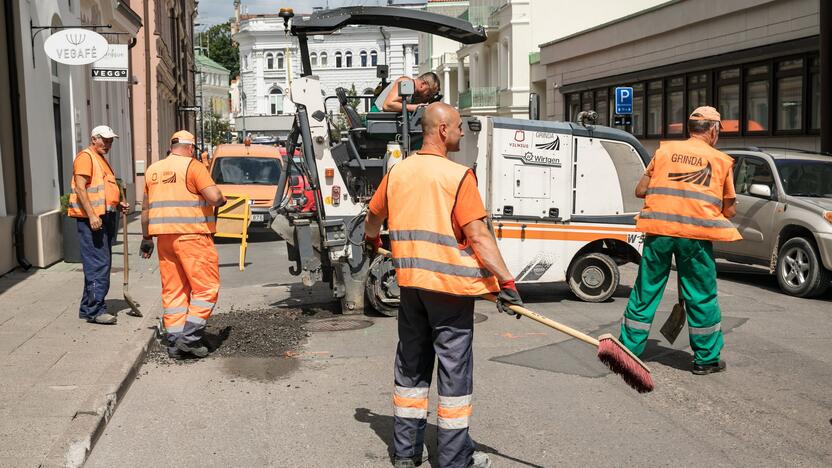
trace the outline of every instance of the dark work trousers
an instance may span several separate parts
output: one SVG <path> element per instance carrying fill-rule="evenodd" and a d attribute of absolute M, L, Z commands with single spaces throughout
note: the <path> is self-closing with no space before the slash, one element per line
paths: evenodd
<path fill-rule="evenodd" d="M 88 218 L 77 218 L 77 228 L 79 236 L 80 250 L 84 274 L 84 290 L 80 305 L 79 317 L 90 321 L 107 310 L 105 299 L 109 290 L 112 259 L 111 249 L 116 237 L 117 225 L 119 214 L 114 212 L 107 212 L 102 217 L 102 228 L 96 231 L 91 230 Z"/>
<path fill-rule="evenodd" d="M 438 356 L 438 390 L 439 398 L 437 414 L 439 466 L 443 468 L 466 468 L 471 463 L 474 446 L 468 431 L 473 385 L 473 355 L 472 351 L 474 298 L 462 297 L 410 288 L 402 287 L 398 319 L 399 340 L 395 362 L 394 423 L 394 445 L 396 458 L 410 458 L 421 461 L 427 419 L 428 397 L 435 361 Z"/>

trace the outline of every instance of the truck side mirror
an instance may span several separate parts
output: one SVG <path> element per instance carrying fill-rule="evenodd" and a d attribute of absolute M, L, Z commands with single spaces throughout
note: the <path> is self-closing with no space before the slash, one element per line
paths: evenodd
<path fill-rule="evenodd" d="M 749 193 L 762 198 L 771 199 L 772 195 L 771 189 L 768 185 L 760 184 L 752 184 L 749 189 Z"/>

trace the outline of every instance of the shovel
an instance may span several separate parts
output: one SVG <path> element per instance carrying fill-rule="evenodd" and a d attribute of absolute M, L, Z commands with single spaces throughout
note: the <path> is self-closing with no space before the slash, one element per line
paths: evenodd
<path fill-rule="evenodd" d="M 123 295 L 124 299 L 128 304 L 130 308 L 126 313 L 131 316 L 138 317 L 144 317 L 139 308 L 140 304 L 135 301 L 129 293 L 129 260 L 127 216 L 127 213 L 122 213 L 123 235 L 123 270 L 124 274 L 123 285 Z M 122 199 L 126 199 L 126 190 L 122 187 Z"/>
<path fill-rule="evenodd" d="M 667 340 L 672 345 L 684 326 L 686 319 L 686 314 L 684 300 L 682 297 L 681 281 L 677 270 L 677 290 L 678 298 L 677 302 L 674 306 L 671 313 L 666 321 L 662 326 L 660 330 L 661 333 Z"/>

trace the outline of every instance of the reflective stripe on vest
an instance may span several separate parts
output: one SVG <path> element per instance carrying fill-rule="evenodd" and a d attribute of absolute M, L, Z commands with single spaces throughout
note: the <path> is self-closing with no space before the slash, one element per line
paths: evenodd
<path fill-rule="evenodd" d="M 193 160 L 189 157 L 172 154 L 165 159 L 152 164 L 146 171 L 145 175 L 146 187 L 148 196 L 146 201 L 149 214 L 149 235 L 201 233 L 206 234 L 215 232 L 216 220 L 213 209 L 201 195 L 190 192 L 187 187 L 187 179 L 188 169 Z"/>
<path fill-rule="evenodd" d="M 741 239 L 739 233 L 731 222 L 722 215 L 724 182 L 730 176 L 732 161 L 730 157 L 711 147 L 702 140 L 692 138 L 686 141 L 662 142 L 654 157 L 652 174 L 646 194 L 644 206 L 637 220 L 637 230 L 647 234 L 715 241 L 732 241 Z"/>
<path fill-rule="evenodd" d="M 89 183 L 86 190 L 90 205 L 96 215 L 101 216 L 105 213 L 115 211 L 120 199 L 120 191 L 116 182 L 115 177 L 104 169 L 105 160 L 102 165 L 102 157 L 96 154 L 88 148 L 81 151 L 90 157 L 92 172 Z M 76 187 L 74 173 L 71 182 L 72 193 L 70 194 L 69 201 L 67 208 L 67 215 L 76 218 L 87 218 L 88 216 L 80 202 L 75 191 Z"/>
<path fill-rule="evenodd" d="M 463 296 L 475 296 L 499 290 L 496 279 L 479 261 L 469 245 L 459 243 L 457 235 L 460 230 L 452 221 L 453 211 L 459 186 L 470 169 L 443 157 L 416 153 L 400 163 L 388 175 L 387 185 L 390 240 L 399 285 Z"/>

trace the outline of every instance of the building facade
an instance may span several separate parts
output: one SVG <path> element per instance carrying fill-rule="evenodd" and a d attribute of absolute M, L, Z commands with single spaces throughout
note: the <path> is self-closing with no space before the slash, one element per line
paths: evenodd
<path fill-rule="evenodd" d="M 632 132 L 652 151 L 661 139 L 686 138 L 686 116 L 699 105 L 714 105 L 721 113 L 724 121 L 719 143 L 724 146 L 777 146 L 819 151 L 821 110 L 820 97 L 821 80 L 819 45 L 820 23 L 820 0 L 733 0 L 716 3 L 686 0 L 666 3 L 649 10 L 541 45 L 540 64 L 545 70 L 547 95 L 546 116 L 554 120 L 573 120 L 579 111 L 593 109 L 599 113 L 599 125 L 612 123 L 613 91 L 616 86 L 632 86 L 634 90 L 634 108 Z"/>
<path fill-rule="evenodd" d="M 440 79 L 444 103 L 456 105 L 459 101 L 459 90 L 466 88 L 458 81 L 466 76 L 464 69 L 460 73 L 460 68 L 467 68 L 466 60 L 458 61 L 457 52 L 461 47 L 460 43 L 446 38 L 425 33 L 419 33 L 419 49 L 420 53 L 419 72 L 423 73 L 431 71 L 437 74 Z M 424 7 L 424 11 L 454 17 L 460 17 L 466 14 L 469 8 L 469 0 L 429 0 Z"/>
<path fill-rule="evenodd" d="M 61 213 L 61 196 L 69 192 L 74 155 L 90 144 L 90 130 L 101 123 L 111 126 L 121 137 L 114 142 L 109 159 L 117 175 L 130 185 L 133 175 L 130 83 L 93 81 L 91 77 L 91 65 L 71 66 L 51 61 L 44 52 L 44 42 L 55 29 L 44 29 L 31 36 L 40 27 L 77 27 L 95 29 L 111 43 L 131 44 L 142 25 L 141 19 L 128 1 L 91 0 L 87 1 L 41 1 L 5 0 L 0 16 L 0 88 L 6 92 L 0 93 L 0 274 L 18 266 L 45 267 L 65 258 L 64 246 L 73 244 L 75 223 Z M 92 28 L 110 24 L 112 28 Z"/>
<path fill-rule="evenodd" d="M 211 59 L 201 50 L 197 48 L 195 55 L 197 70 L 197 97 L 201 110 L 198 123 L 200 134 L 200 141 L 204 140 L 204 146 L 210 150 L 212 139 L 210 121 L 216 119 L 228 121 L 230 114 L 230 86 L 229 81 L 230 71 L 220 64 Z"/>
<path fill-rule="evenodd" d="M 606 0 L 585 3 L 562 0 L 470 0 L 468 9 L 460 17 L 486 29 L 488 40 L 483 43 L 464 46 L 457 51 L 459 67 L 462 73 L 458 79 L 459 89 L 459 107 L 464 113 L 480 115 L 493 115 L 518 118 L 528 118 L 529 96 L 532 91 L 541 97 L 546 94 L 545 83 L 535 66 L 539 55 L 539 44 L 589 28 L 663 2 L 667 0 L 636 0 L 625 2 Z"/>
<path fill-rule="evenodd" d="M 275 136 L 284 137 L 291 125 L 291 118 L 267 118 L 274 116 L 290 116 L 296 111 L 286 95 L 290 80 L 300 76 L 301 68 L 297 39 L 285 33 L 283 20 L 275 14 L 241 15 L 238 8 L 238 21 L 232 37 L 239 46 L 240 55 L 239 100 L 240 112 L 233 117 L 238 133 L 251 133 L 255 136 L 267 132 L 268 125 L 262 126 L 262 121 L 276 122 L 270 128 L 277 129 Z M 308 43 L 313 73 L 319 77 L 325 96 L 334 96 L 336 88 L 354 89 L 358 95 L 372 94 L 380 81 L 376 74 L 376 65 L 388 64 L 390 80 L 402 75 L 413 76 L 418 73 L 419 53 L 417 32 L 395 28 L 366 26 L 350 26 L 330 35 L 313 36 Z M 328 107 L 334 111 L 338 108 L 335 98 L 328 101 Z"/>
<path fill-rule="evenodd" d="M 137 42 L 131 50 L 132 73 L 137 83 L 133 94 L 134 131 L 133 150 L 136 163 L 135 186 L 142 187 L 144 183 L 143 177 L 145 168 L 165 155 L 169 146 L 169 138 L 176 130 L 185 129 L 196 132 L 196 108 L 194 41 L 193 27 L 196 16 L 196 0 L 145 0 L 136 2 L 137 10 L 145 26 L 137 38 Z M 142 197 L 140 190 L 137 199 Z"/>

